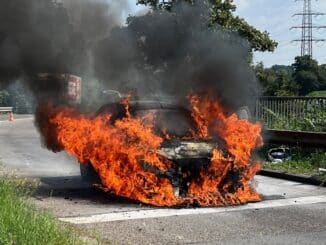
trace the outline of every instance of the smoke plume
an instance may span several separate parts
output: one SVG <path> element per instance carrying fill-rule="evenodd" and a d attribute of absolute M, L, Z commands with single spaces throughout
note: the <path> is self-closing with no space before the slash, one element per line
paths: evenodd
<path fill-rule="evenodd" d="M 246 41 L 231 32 L 227 32 L 218 27 L 212 29 L 207 26 L 209 13 L 207 7 L 200 0 L 191 5 L 181 1 L 170 11 L 149 11 L 146 15 L 128 18 L 128 25 L 122 26 L 122 20 L 129 8 L 128 1 L 82 0 L 65 0 L 63 4 L 40 0 L 1 0 L 0 8 L 0 88 L 18 79 L 23 79 L 34 93 L 55 97 L 65 89 L 54 77 L 48 82 L 49 86 L 39 83 L 35 76 L 39 73 L 70 73 L 84 77 L 92 77 L 101 82 L 102 87 L 93 89 L 117 89 L 124 93 L 134 91 L 140 97 L 156 97 L 170 95 L 180 99 L 191 92 L 208 93 L 213 97 L 219 98 L 222 104 L 232 109 L 244 105 L 250 105 L 253 97 L 257 94 L 257 83 L 248 63 L 249 48 Z M 83 83 L 87 85 L 88 81 L 84 79 Z"/>
<path fill-rule="evenodd" d="M 236 35 L 218 28 L 208 28 L 208 19 L 209 13 L 206 5 L 198 1 L 193 5 L 180 2 L 174 7 L 172 12 L 162 11 L 150 12 L 143 16 L 130 18 L 128 26 L 114 29 L 109 37 L 101 41 L 96 48 L 94 56 L 95 64 L 95 75 L 102 81 L 106 81 L 109 87 L 122 91 L 135 90 L 139 96 L 152 96 L 171 95 L 178 98 L 183 98 L 190 92 L 202 93 L 208 93 L 212 96 L 219 99 L 223 104 L 231 109 L 241 106 L 251 104 L 251 100 L 257 94 L 257 85 L 255 77 L 248 64 L 249 56 L 249 47 L 246 42 Z"/>
<path fill-rule="evenodd" d="M 38 76 L 39 73 L 61 74 L 66 73 L 76 74 L 83 76 L 92 71 L 92 50 L 95 43 L 107 36 L 113 26 L 119 24 L 124 10 L 128 8 L 127 1 L 121 1 L 113 3 L 103 0 L 73 0 L 60 1 L 44 0 L 2 0 L 0 3 L 0 89 L 3 88 L 19 79 L 25 82 L 30 89 L 34 92 L 35 96 L 44 98 L 51 94 L 51 99 L 54 99 L 65 90 L 64 84 L 55 76 L 50 77 L 49 81 L 39 81 Z"/>

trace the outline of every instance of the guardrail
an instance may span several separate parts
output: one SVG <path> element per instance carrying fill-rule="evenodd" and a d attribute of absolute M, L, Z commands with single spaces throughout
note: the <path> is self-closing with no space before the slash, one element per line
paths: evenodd
<path fill-rule="evenodd" d="M 278 130 L 264 130 L 263 133 L 264 142 L 269 143 L 281 144 L 292 145 L 302 146 L 313 147 L 319 147 L 326 148 L 326 133 L 320 132 L 302 132 L 298 131 Z"/>
<path fill-rule="evenodd" d="M 14 121 L 13 107 L 0 107 L 0 113 L 9 113 L 9 121 Z"/>
<path fill-rule="evenodd" d="M 13 112 L 13 107 L 0 107 L 0 112 L 10 112 L 8 113 Z"/>
<path fill-rule="evenodd" d="M 256 120 L 260 121 L 268 128 L 274 129 L 278 128 L 282 128 L 292 130 L 301 129 L 306 127 L 308 131 L 312 129 L 316 128 L 316 132 L 317 130 L 323 131 L 326 127 L 326 97 L 286 97 L 269 96 L 265 97 L 261 97 L 257 99 L 256 104 L 255 114 Z"/>

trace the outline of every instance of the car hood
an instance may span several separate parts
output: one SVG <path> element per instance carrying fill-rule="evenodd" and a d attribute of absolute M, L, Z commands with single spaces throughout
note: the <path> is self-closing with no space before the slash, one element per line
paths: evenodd
<path fill-rule="evenodd" d="M 218 144 L 214 142 L 196 141 L 182 141 L 184 140 L 177 141 L 173 140 L 175 141 L 165 141 L 162 145 L 158 152 L 158 154 L 159 154 L 170 160 L 187 159 L 194 159 L 211 158 L 212 156 L 213 150 L 218 147 Z"/>

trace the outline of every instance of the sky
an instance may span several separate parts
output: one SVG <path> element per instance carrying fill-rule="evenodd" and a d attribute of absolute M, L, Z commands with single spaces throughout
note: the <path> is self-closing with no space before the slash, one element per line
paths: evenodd
<path fill-rule="evenodd" d="M 273 39 L 279 43 L 277 49 L 273 52 L 256 52 L 254 58 L 254 63 L 263 62 L 266 67 L 269 67 L 275 64 L 289 65 L 294 62 L 294 57 L 301 54 L 301 44 L 298 42 L 294 43 L 290 40 L 301 38 L 301 30 L 298 29 L 290 30 L 291 27 L 301 25 L 301 16 L 292 17 L 292 15 L 303 10 L 303 1 L 287 0 L 233 0 L 237 6 L 236 16 L 237 15 L 243 18 L 250 24 L 262 31 L 267 31 Z M 313 58 L 317 60 L 321 64 L 326 64 L 326 42 L 321 42 L 313 45 Z M 314 11 L 326 13 L 326 0 L 312 0 L 312 7 Z M 314 30 L 313 36 L 316 38 L 326 39 L 326 29 L 322 29 L 318 30 Z M 313 23 L 326 26 L 326 15 L 315 18 Z M 135 13 L 142 11 L 142 7 L 135 5 L 136 0 L 129 0 L 132 7 L 132 12 Z"/>
<path fill-rule="evenodd" d="M 292 17 L 292 15 L 298 12 L 302 12 L 303 6 L 303 1 L 285 0 L 234 0 L 237 6 L 237 10 L 236 14 L 245 19 L 249 23 L 260 30 L 269 32 L 272 39 L 276 40 L 279 44 L 277 49 L 273 53 L 267 52 L 263 52 L 255 53 L 255 62 L 259 62 L 262 61 L 266 67 L 278 64 L 288 65 L 293 63 L 294 57 L 301 54 L 301 43 L 291 43 L 291 40 L 301 38 L 301 30 L 290 30 L 291 26 L 296 26 L 301 25 L 301 17 Z M 322 43 L 321 42 L 314 45 L 313 50 L 313 58 L 318 60 L 319 64 L 326 64 L 326 42 Z M 326 0 L 320 0 L 318 1 L 312 0 L 313 10 L 326 13 Z M 313 36 L 317 38 L 326 39 L 326 29 L 314 30 Z M 326 15 L 314 19 L 315 24 L 326 26 Z"/>

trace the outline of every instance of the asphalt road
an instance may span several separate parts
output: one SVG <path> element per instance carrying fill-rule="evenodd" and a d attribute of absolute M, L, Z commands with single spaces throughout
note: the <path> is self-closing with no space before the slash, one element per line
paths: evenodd
<path fill-rule="evenodd" d="M 238 207 L 191 209 L 173 209 L 155 208 L 106 194 L 81 182 L 79 175 L 79 167 L 75 160 L 64 153 L 54 154 L 41 147 L 39 136 L 33 125 L 32 119 L 23 119 L 12 122 L 0 122 L 0 159 L 6 171 L 15 170 L 16 174 L 28 177 L 36 177 L 41 180 L 42 186 L 34 196 L 33 200 L 37 205 L 51 210 L 61 221 L 71 223 L 81 228 L 88 234 L 95 232 L 105 242 L 113 244 L 326 244 L 326 188 L 319 187 L 288 181 L 259 176 L 255 177 L 255 184 L 263 196 L 264 201 Z"/>
<path fill-rule="evenodd" d="M 32 115 L 25 115 L 25 117 L 17 119 L 13 122 L 6 120 L 0 121 L 0 162 L 6 169 L 15 170 L 15 174 L 26 176 L 42 177 L 47 176 L 65 176 L 78 175 L 79 171 L 79 167 L 76 161 L 65 153 L 64 152 L 56 154 L 49 151 L 43 147 L 37 131 L 33 123 L 33 119 Z"/>

